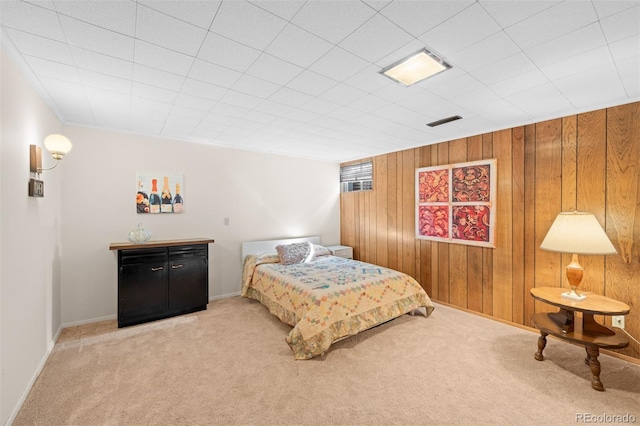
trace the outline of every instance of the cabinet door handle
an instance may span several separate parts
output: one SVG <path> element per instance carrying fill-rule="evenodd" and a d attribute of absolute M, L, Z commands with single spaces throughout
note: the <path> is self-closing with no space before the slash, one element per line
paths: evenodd
<path fill-rule="evenodd" d="M 157 271 L 162 270 L 165 268 L 161 267 L 152 268 L 154 267 L 151 268 L 152 271 Z"/>
<path fill-rule="evenodd" d="M 176 269 L 184 267 L 183 266 L 183 264 L 178 264 L 180 265 L 172 265 L 172 269 Z"/>

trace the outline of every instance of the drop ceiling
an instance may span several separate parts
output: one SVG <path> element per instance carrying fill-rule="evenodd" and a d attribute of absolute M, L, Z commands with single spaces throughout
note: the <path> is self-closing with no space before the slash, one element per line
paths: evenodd
<path fill-rule="evenodd" d="M 579 0 L 559 1 L 466 1 L 300 0 L 148 1 L 144 0 L 26 1 L 0 1 L 3 49 L 9 53 L 45 101 L 63 123 L 336 162 L 357 159 L 640 100 L 640 1 Z M 425 47 L 450 63 L 453 68 L 407 88 L 379 74 L 381 69 Z M 463 119 L 432 128 L 425 124 L 457 115 Z"/>

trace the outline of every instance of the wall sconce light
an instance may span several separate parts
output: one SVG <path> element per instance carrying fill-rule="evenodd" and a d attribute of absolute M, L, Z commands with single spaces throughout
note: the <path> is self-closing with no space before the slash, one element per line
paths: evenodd
<path fill-rule="evenodd" d="M 46 170 L 50 170 L 56 167 L 58 163 L 71 149 L 72 145 L 68 138 L 59 134 L 51 134 L 45 138 L 44 144 L 47 150 L 49 151 L 56 162 L 52 167 L 43 169 L 42 166 L 42 152 L 40 147 L 36 145 L 30 145 L 30 171 L 36 175 L 35 178 L 31 178 L 29 182 L 29 196 L 40 197 L 44 197 L 44 182 L 38 178 L 41 173 Z"/>

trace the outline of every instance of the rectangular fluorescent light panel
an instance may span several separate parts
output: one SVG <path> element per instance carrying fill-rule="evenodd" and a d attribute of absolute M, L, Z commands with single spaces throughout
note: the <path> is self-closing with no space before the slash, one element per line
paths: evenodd
<path fill-rule="evenodd" d="M 442 59 L 426 49 L 422 50 L 383 69 L 380 73 L 391 79 L 404 85 L 409 86 L 427 78 L 437 74 L 452 67 Z"/>

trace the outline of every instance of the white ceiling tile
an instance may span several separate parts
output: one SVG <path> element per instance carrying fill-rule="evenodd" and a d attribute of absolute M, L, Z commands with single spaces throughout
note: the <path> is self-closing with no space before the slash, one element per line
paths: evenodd
<path fill-rule="evenodd" d="M 220 102 L 223 103 L 251 110 L 261 102 L 263 98 L 260 98 L 239 92 L 233 90 L 229 90 L 223 97 Z"/>
<path fill-rule="evenodd" d="M 208 111 L 204 111 L 200 109 L 196 109 L 183 106 L 175 104 L 172 108 L 167 119 L 168 123 L 170 120 L 170 122 L 196 125 L 201 122 L 208 113 Z"/>
<path fill-rule="evenodd" d="M 525 92 L 521 92 L 506 99 L 507 101 L 518 104 L 520 109 L 530 114 L 536 114 L 543 113 L 552 116 L 556 115 L 565 110 L 571 108 L 571 104 L 561 92 L 554 86 L 554 85 L 549 84 L 540 86 Z"/>
<path fill-rule="evenodd" d="M 247 74 L 274 83 L 282 85 L 286 84 L 302 72 L 303 68 L 299 67 L 267 54 L 262 54 L 252 65 L 247 71 Z"/>
<path fill-rule="evenodd" d="M 209 28 L 218 9 L 222 0 L 212 0 L 202 1 L 192 0 L 170 1 L 146 0 L 138 0 L 137 2 L 155 10 L 205 29 Z"/>
<path fill-rule="evenodd" d="M 55 12 L 29 3 L 14 1 L 0 1 L 0 22 L 3 27 L 11 28 L 32 34 L 59 41 L 66 42 L 67 40 Z"/>
<path fill-rule="evenodd" d="M 135 36 L 136 24 L 136 3 L 129 0 L 96 0 L 90 1 L 68 0 L 55 0 L 55 9 L 60 13 L 97 26 L 130 36 Z"/>
<path fill-rule="evenodd" d="M 233 1 L 228 1 L 222 3 L 211 27 L 210 30 L 223 36 L 259 50 L 264 50 L 282 30 L 288 22 L 247 2 Z M 242 25 L 237 24 L 242 21 Z"/>
<path fill-rule="evenodd" d="M 136 63 L 161 70 L 181 75 L 186 75 L 189 71 L 194 60 L 192 56 L 185 55 L 138 39 L 135 42 L 135 54 L 134 59 Z"/>
<path fill-rule="evenodd" d="M 533 70 L 499 82 L 490 85 L 491 90 L 503 97 L 507 97 L 520 92 L 539 86 L 544 85 L 549 83 L 549 79 L 538 69 Z"/>
<path fill-rule="evenodd" d="M 569 1 L 558 4 L 539 13 L 514 25 L 509 27 L 505 30 L 509 35 L 518 45 L 521 49 L 527 49 L 542 43 L 549 41 L 587 25 L 596 22 L 598 18 L 591 2 L 575 1 Z"/>
<path fill-rule="evenodd" d="M 479 0 L 479 4 L 492 15 L 493 18 L 500 24 L 502 28 L 506 28 L 515 24 L 554 6 L 563 0 L 519 0 L 516 2 L 500 0 Z"/>
<path fill-rule="evenodd" d="M 351 34 L 340 44 L 342 48 L 370 62 L 375 62 L 395 50 L 412 41 L 413 37 L 388 20 L 380 15 L 376 15 Z"/>
<path fill-rule="evenodd" d="M 601 26 L 597 23 L 593 23 L 550 41 L 540 44 L 525 51 L 526 55 L 539 67 L 542 67 L 552 63 L 561 61 L 569 57 L 606 45 L 606 40 L 602 31 Z"/>
<path fill-rule="evenodd" d="M 110 56 L 84 49 L 79 47 L 71 46 L 72 54 L 75 60 L 75 64 L 80 68 L 102 73 L 125 79 L 131 79 L 133 75 L 133 62 L 124 60 Z"/>
<path fill-rule="evenodd" d="M 123 108 L 130 108 L 131 99 L 128 95 L 108 90 L 85 86 L 85 93 L 94 113 L 99 110 L 107 113 L 110 111 L 118 111 Z M 113 106 L 118 108 L 110 108 Z"/>
<path fill-rule="evenodd" d="M 138 115 L 146 111 L 154 113 L 154 117 L 158 117 L 157 113 L 158 114 L 164 114 L 164 119 L 168 114 L 171 110 L 172 104 L 144 98 L 133 96 L 131 105 L 132 109 L 132 113 L 136 110 Z"/>
<path fill-rule="evenodd" d="M 162 88 L 174 91 L 179 91 L 185 79 L 184 77 L 179 75 L 170 73 L 141 65 L 136 63 L 134 64 L 133 79 L 136 82 L 143 83 Z"/>
<path fill-rule="evenodd" d="M 325 92 L 338 84 L 338 82 L 308 70 L 306 70 L 300 74 L 287 84 L 288 88 L 302 92 L 313 96 L 317 96 Z"/>
<path fill-rule="evenodd" d="M 134 49 L 134 39 L 128 36 L 92 25 L 86 23 L 63 15 L 59 15 L 67 40 L 71 45 L 76 46 L 107 55 L 130 61 L 133 61 Z"/>
<path fill-rule="evenodd" d="M 220 100 L 229 89 L 225 87 L 199 81 L 191 78 L 187 78 L 184 83 L 181 89 L 181 92 L 188 95 L 196 96 L 216 101 Z"/>
<path fill-rule="evenodd" d="M 24 0 L 25 2 L 30 3 L 37 6 L 49 9 L 50 10 L 54 11 L 57 9 L 56 8 L 52 0 Z"/>
<path fill-rule="evenodd" d="M 268 113 L 266 114 L 277 116 L 286 114 L 289 111 L 294 108 L 293 106 L 282 104 L 284 103 L 279 103 L 272 100 L 273 96 L 270 100 L 266 100 L 262 102 L 253 109 L 252 112 L 263 113 Z"/>
<path fill-rule="evenodd" d="M 487 102 L 484 106 L 482 114 L 483 118 L 492 122 L 499 123 L 504 126 L 501 128 L 507 128 L 512 127 L 512 123 L 522 123 L 530 119 L 530 115 L 517 107 L 515 104 L 503 99 L 490 102 Z M 441 115 L 444 117 L 449 116 L 446 114 Z"/>
<path fill-rule="evenodd" d="M 353 102 L 349 105 L 349 107 L 361 112 L 366 113 L 382 107 L 387 104 L 387 101 L 377 96 L 372 94 L 368 94 L 360 99 Z"/>
<path fill-rule="evenodd" d="M 475 78 L 484 84 L 488 85 L 520 75 L 536 69 L 536 67 L 524 53 L 519 53 L 498 61 L 478 69 L 473 72 Z"/>
<path fill-rule="evenodd" d="M 131 80 L 116 77 L 83 69 L 79 69 L 78 72 L 84 85 L 122 93 L 127 95 L 131 95 L 131 87 L 132 83 Z"/>
<path fill-rule="evenodd" d="M 282 87 L 281 86 L 245 74 L 240 77 L 232 87 L 233 90 L 254 96 L 264 99 L 268 98 Z"/>
<path fill-rule="evenodd" d="M 571 93 L 587 89 L 591 90 L 597 86 L 606 83 L 610 88 L 612 81 L 619 81 L 619 77 L 618 70 L 612 62 L 595 67 L 589 68 L 585 68 L 580 72 L 574 73 L 562 78 L 558 78 L 554 80 L 554 86 L 564 93 Z"/>
<path fill-rule="evenodd" d="M 60 12 L 50 0 L 22 2 L 0 2 L 0 21 L 7 51 L 63 123 L 104 127 L 181 139 L 339 162 L 359 158 L 467 136 L 640 99 L 640 6 L 636 1 L 492 1 L 316 1 L 242 0 L 209 2 L 185 0 L 161 2 L 147 0 L 113 3 L 103 0 L 60 3 Z M 454 67 L 407 89 L 378 74 L 380 69 L 425 47 L 444 57 Z M 433 129 L 424 124 L 457 113 L 463 120 Z M 132 9 L 136 9 L 136 33 L 132 32 Z"/>
<path fill-rule="evenodd" d="M 480 87 L 474 90 L 470 90 L 465 93 L 452 98 L 451 100 L 454 104 L 458 105 L 463 108 L 469 108 L 482 105 L 484 103 L 499 99 L 500 99 L 500 96 L 488 87 Z"/>
<path fill-rule="evenodd" d="M 225 116 L 240 118 L 246 115 L 252 109 L 246 108 L 240 106 L 228 104 L 223 102 L 218 102 L 211 111 L 210 114 L 219 114 Z"/>
<path fill-rule="evenodd" d="M 177 92 L 169 90 L 159 87 L 137 82 L 133 82 L 132 87 L 132 95 L 140 97 L 160 101 L 162 102 L 173 103 L 177 95 Z"/>
<path fill-rule="evenodd" d="M 241 73 L 200 60 L 201 59 L 196 59 L 193 64 L 188 76 L 194 79 L 209 83 L 227 87 L 232 86 L 238 79 L 241 75 Z"/>
<path fill-rule="evenodd" d="M 454 67 L 460 67 L 468 72 L 477 69 L 518 53 L 520 50 L 516 44 L 505 33 L 501 31 L 467 48 L 449 55 L 450 64 Z"/>
<path fill-rule="evenodd" d="M 639 6 L 637 0 L 591 0 L 598 15 L 601 20 L 607 17 L 618 13 L 631 8 Z"/>
<path fill-rule="evenodd" d="M 244 45 L 209 31 L 204 42 L 198 53 L 198 58 L 234 70 L 241 72 L 245 72 L 249 66 L 251 66 L 260 55 L 260 51 Z"/>
<path fill-rule="evenodd" d="M 271 13 L 287 21 L 288 21 L 296 15 L 296 14 L 304 4 L 304 2 L 300 2 L 285 0 L 271 0 L 267 1 L 259 0 L 250 1 L 253 5 Z"/>
<path fill-rule="evenodd" d="M 367 95 L 367 92 L 362 91 L 345 84 L 338 84 L 321 95 L 320 96 L 322 99 L 330 101 L 342 106 L 350 104 L 362 98 Z"/>
<path fill-rule="evenodd" d="M 26 56 L 25 58 L 32 71 L 37 75 L 43 76 L 74 83 L 81 83 L 78 73 L 75 67 L 65 64 L 39 58 Z"/>
<path fill-rule="evenodd" d="M 376 66 L 370 66 L 348 78 L 343 82 L 364 91 L 370 93 L 389 85 L 396 84 L 383 75 L 379 74 L 380 68 Z"/>
<path fill-rule="evenodd" d="M 138 5 L 136 32 L 136 38 L 144 40 L 150 43 L 155 44 L 195 57 L 207 33 L 205 29 L 196 26 L 174 18 L 142 5 Z"/>
<path fill-rule="evenodd" d="M 75 65 L 75 63 L 68 44 L 60 42 L 50 39 L 24 32 L 7 28 L 6 31 L 12 41 L 21 54 L 36 57 L 70 65 Z"/>
<path fill-rule="evenodd" d="M 381 13 L 411 34 L 416 37 L 421 35 L 457 14 L 474 3 L 474 0 L 456 0 L 452 1 L 395 1 L 382 9 Z"/>
<path fill-rule="evenodd" d="M 424 92 L 424 89 L 419 86 L 415 85 L 411 87 L 407 87 L 398 83 L 394 83 L 386 86 L 373 92 L 374 95 L 387 101 L 392 103 L 401 102 L 406 99 L 418 93 Z"/>
<path fill-rule="evenodd" d="M 327 114 L 338 109 L 341 105 L 331 101 L 319 98 L 315 98 L 310 101 L 302 105 L 300 108 L 317 114 Z"/>
<path fill-rule="evenodd" d="M 179 93 L 175 101 L 175 105 L 207 112 L 211 110 L 215 105 L 217 101 L 207 99 L 200 97 L 188 95 L 184 93 Z"/>
<path fill-rule="evenodd" d="M 268 124 L 277 118 L 277 116 L 259 111 L 254 109 L 245 115 L 243 118 L 251 121 L 264 124 Z"/>
<path fill-rule="evenodd" d="M 360 116 L 363 115 L 363 112 L 353 108 L 349 106 L 350 107 L 341 107 L 327 113 L 326 115 L 341 121 L 348 121 Z M 366 97 L 371 96 L 370 94 Z"/>
<path fill-rule="evenodd" d="M 626 38 L 634 36 L 638 37 L 640 33 L 640 5 L 638 5 L 632 9 L 628 9 L 618 14 L 601 20 L 600 22 L 606 38 L 609 43 L 617 41 Z"/>
<path fill-rule="evenodd" d="M 609 47 L 610 51 L 615 62 L 616 62 L 634 57 L 637 57 L 640 53 L 640 37 L 635 37 L 633 36 L 628 38 L 620 40 L 610 44 Z"/>
<path fill-rule="evenodd" d="M 552 80 L 560 79 L 583 72 L 585 70 L 600 66 L 607 64 L 612 64 L 613 61 L 609 49 L 605 46 L 591 50 L 585 53 L 573 56 L 561 61 L 550 64 L 540 68 L 546 77 Z"/>
<path fill-rule="evenodd" d="M 335 2 L 334 7 L 327 8 L 323 2 L 315 1 L 305 2 L 302 8 L 290 22 L 332 43 L 338 43 L 363 24 L 375 14 L 375 11 L 361 2 L 351 1 Z"/>
<path fill-rule="evenodd" d="M 295 65 L 306 68 L 312 64 L 333 48 L 333 45 L 293 25 L 288 25 L 284 29 L 267 48 L 265 52 Z"/>
<path fill-rule="evenodd" d="M 501 30 L 501 28 L 489 14 L 478 4 L 474 4 L 422 35 L 419 38 L 425 45 L 438 47 L 439 51 L 446 55 L 463 49 Z M 455 33 L 455 37 L 451 36 Z"/>
<path fill-rule="evenodd" d="M 345 79 L 363 70 L 369 66 L 368 62 L 336 46 L 325 55 L 309 67 L 309 69 L 320 74 L 338 81 Z"/>
<path fill-rule="evenodd" d="M 130 112 L 121 110 L 116 111 L 112 110 L 100 110 L 94 111 L 95 121 L 97 126 L 104 128 L 111 129 L 123 129 L 127 131 L 130 129 Z"/>
<path fill-rule="evenodd" d="M 90 107 L 83 86 L 80 84 L 44 77 L 40 77 L 40 81 L 46 91 L 54 99 L 54 103 L 64 116 L 59 118 L 64 121 L 71 121 L 81 123 L 93 124 L 94 122 Z"/>
<path fill-rule="evenodd" d="M 159 135 L 161 132 L 165 122 L 164 120 L 153 120 L 148 118 L 144 116 L 139 118 L 132 114 L 130 126 L 131 131 L 138 133 L 144 134 Z"/>

